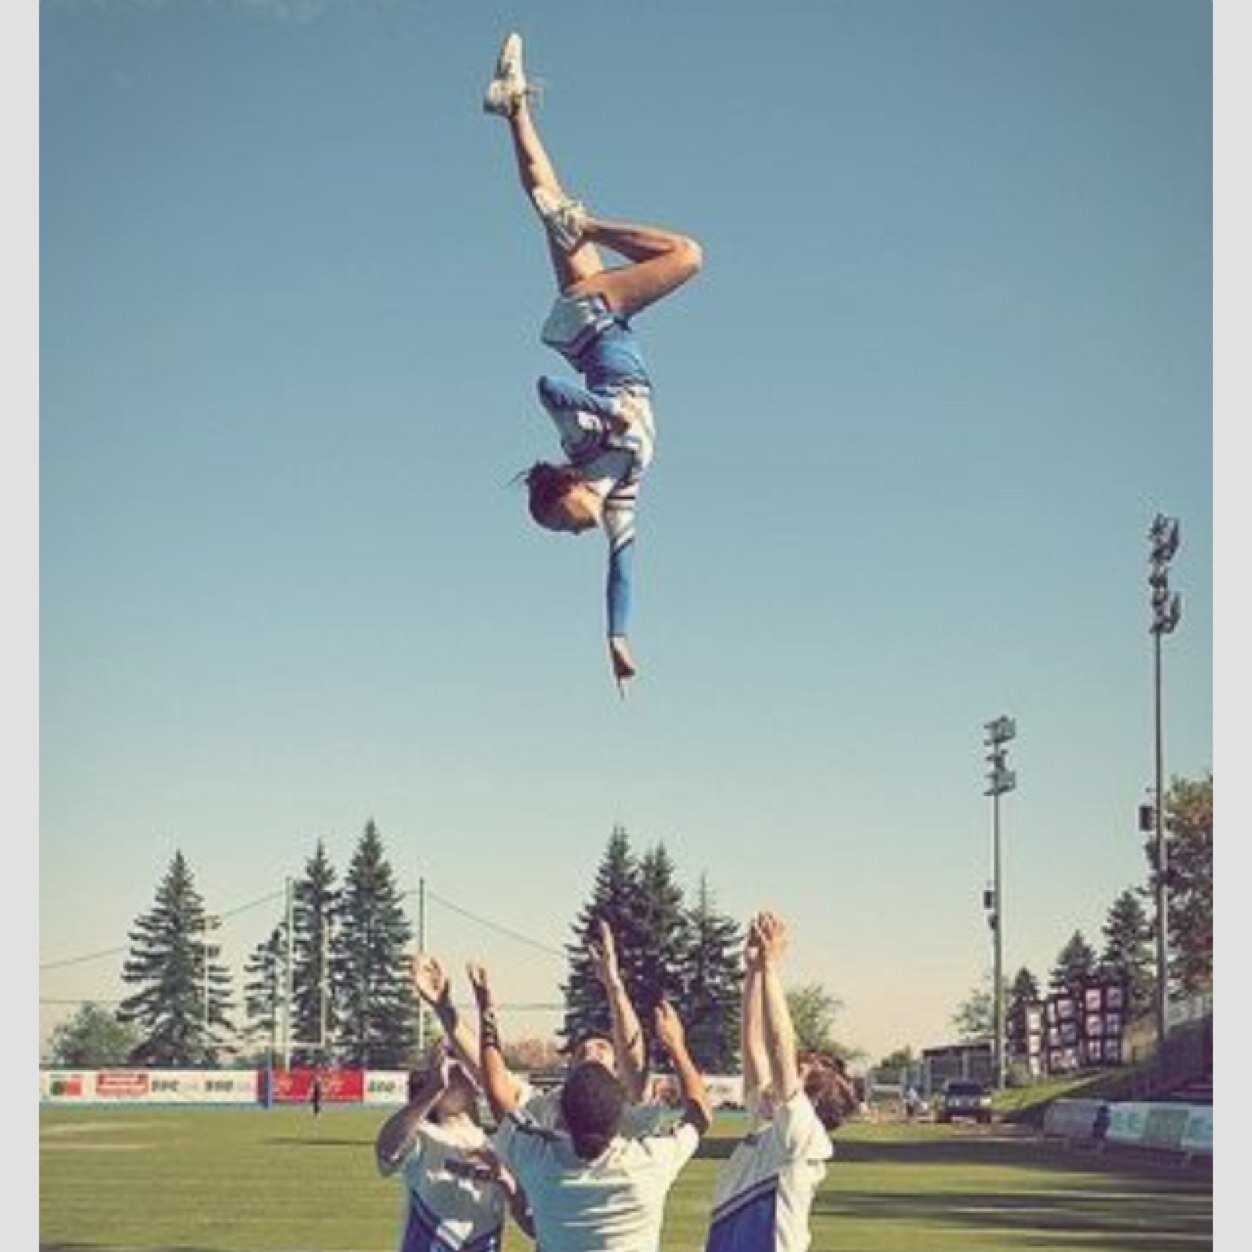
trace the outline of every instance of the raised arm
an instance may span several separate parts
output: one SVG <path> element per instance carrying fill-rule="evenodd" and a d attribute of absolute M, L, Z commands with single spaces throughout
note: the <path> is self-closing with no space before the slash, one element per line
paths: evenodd
<path fill-rule="evenodd" d="M 594 971 L 605 990 L 609 1005 L 617 1074 L 632 1102 L 638 1102 L 644 1096 L 646 1059 L 641 1025 L 620 972 L 614 936 L 608 923 L 601 919 L 598 925 L 598 941 L 588 945 Z"/>
<path fill-rule="evenodd" d="M 801 1088 L 796 1057 L 794 1027 L 780 978 L 779 967 L 786 947 L 787 935 L 784 923 L 772 913 L 763 913 L 758 916 L 756 929 L 760 939 L 762 996 L 765 1044 L 769 1060 L 773 1090 L 778 1103 L 786 1103 Z"/>
<path fill-rule="evenodd" d="M 763 996 L 760 939 L 756 932 L 756 919 L 749 924 L 744 953 L 744 966 L 743 999 L 741 1017 L 741 1050 L 744 1088 L 743 1095 L 745 1106 L 752 1109 L 770 1080 L 770 1064 L 765 1042 L 763 1015 Z"/>
<path fill-rule="evenodd" d="M 441 1049 L 434 1055 L 434 1060 L 420 1087 L 415 1091 L 411 1091 L 409 1101 L 386 1120 L 380 1128 L 375 1141 L 375 1159 L 379 1173 L 384 1176 L 394 1173 L 408 1156 L 421 1124 L 427 1117 L 447 1088 L 449 1081 L 447 1056 Z"/>
<path fill-rule="evenodd" d="M 456 1058 L 481 1087 L 479 1048 L 477 1036 L 470 1026 L 462 1020 L 451 999 L 451 982 L 437 960 L 428 954 L 418 953 L 413 962 L 413 982 L 415 991 L 434 1013 Z"/>
<path fill-rule="evenodd" d="M 701 1136 L 712 1125 L 712 1110 L 703 1078 L 691 1058 L 686 1046 L 683 1026 L 675 1010 L 666 1000 L 657 1005 L 655 1020 L 657 1042 L 673 1064 L 684 1104 L 684 1117 Z"/>
<path fill-rule="evenodd" d="M 518 1106 L 520 1093 L 518 1087 L 504 1060 L 496 1012 L 486 970 L 480 965 L 471 963 L 466 968 L 478 1008 L 480 1021 L 479 1030 L 481 1084 L 494 1118 L 500 1123 Z"/>

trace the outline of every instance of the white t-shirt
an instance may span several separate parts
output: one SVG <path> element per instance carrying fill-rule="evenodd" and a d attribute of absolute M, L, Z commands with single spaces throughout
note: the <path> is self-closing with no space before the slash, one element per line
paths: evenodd
<path fill-rule="evenodd" d="M 444 1126 L 423 1121 L 398 1172 L 406 1184 L 407 1216 L 400 1252 L 493 1252 L 500 1247 L 507 1202 L 498 1184 L 459 1173 L 456 1167 L 464 1162 L 465 1154 L 489 1145 L 484 1129 L 470 1121 L 458 1119 Z"/>
<path fill-rule="evenodd" d="M 712 1217 L 704 1252 L 806 1252 L 810 1242 L 809 1217 L 814 1194 L 824 1177 L 835 1148 L 808 1098 L 801 1089 L 784 1104 L 777 1107 L 771 1119 L 758 1126 L 741 1140 L 720 1170 L 715 1184 Z"/>
<path fill-rule="evenodd" d="M 540 1126 L 523 1112 L 515 1112 L 505 1119 L 494 1136 L 494 1146 L 502 1161 L 513 1171 L 527 1195 L 535 1227 L 536 1243 L 545 1252 L 658 1252 L 666 1197 L 681 1168 L 690 1160 L 700 1141 L 695 1127 L 684 1121 L 664 1132 L 639 1138 L 616 1136 L 605 1151 L 592 1162 L 579 1159 L 567 1134 Z"/>

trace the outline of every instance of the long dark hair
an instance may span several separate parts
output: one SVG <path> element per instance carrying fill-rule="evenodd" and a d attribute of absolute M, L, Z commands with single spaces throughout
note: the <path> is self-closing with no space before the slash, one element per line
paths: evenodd
<path fill-rule="evenodd" d="M 572 465 L 556 465 L 539 460 L 515 478 L 524 483 L 528 493 L 528 508 L 531 518 L 544 529 L 557 529 L 553 524 L 554 510 L 570 489 L 583 481 L 578 471 Z"/>

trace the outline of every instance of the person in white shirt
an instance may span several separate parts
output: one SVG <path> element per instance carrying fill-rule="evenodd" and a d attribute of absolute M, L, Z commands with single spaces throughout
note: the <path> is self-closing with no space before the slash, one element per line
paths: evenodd
<path fill-rule="evenodd" d="M 754 1124 L 722 1166 L 717 1177 L 705 1252 L 805 1252 L 811 1241 L 809 1218 L 814 1194 L 823 1179 L 834 1148 L 829 1136 L 856 1107 L 856 1094 L 840 1059 L 816 1054 L 797 1058 L 794 1029 L 778 970 L 787 942 L 786 928 L 778 917 L 765 911 L 751 921 L 746 948 L 742 1027 L 745 1103 Z"/>
<path fill-rule="evenodd" d="M 381 1176 L 399 1176 L 406 1186 L 405 1224 L 399 1252 L 499 1252 L 507 1212 L 529 1233 L 533 1232 L 525 1197 L 512 1175 L 495 1156 L 478 1115 L 479 1090 L 470 1075 L 439 1046 L 424 1074 L 411 1073 L 407 1104 L 389 1116 L 377 1132 L 374 1157 Z"/>
<path fill-rule="evenodd" d="M 497 1021 L 485 970 L 472 966 L 471 978 L 480 1012 L 480 1054 L 484 1090 L 498 1127 L 492 1143 L 502 1163 L 514 1172 L 529 1201 L 537 1243 L 544 1252 L 658 1252 L 666 1200 L 671 1187 L 712 1121 L 705 1085 L 687 1050 L 682 1024 L 672 1007 L 663 1001 L 656 1009 L 655 1038 L 675 1069 L 684 1104 L 682 1120 L 665 1131 L 636 1138 L 620 1133 L 628 1095 L 619 1079 L 598 1061 L 575 1064 L 560 1091 L 562 1131 L 539 1125 L 517 1103 L 517 1087 L 504 1065 Z"/>
<path fill-rule="evenodd" d="M 641 1025 L 620 971 L 614 935 L 608 923 L 601 918 L 597 926 L 598 941 L 589 945 L 592 968 L 606 992 L 610 1022 L 609 1032 L 588 1031 L 571 1042 L 569 1057 L 571 1070 L 585 1061 L 596 1061 L 618 1076 L 629 1100 L 623 1116 L 623 1133 L 634 1136 L 652 1133 L 673 1120 L 671 1109 L 661 1101 L 644 1099 L 647 1090 L 644 1040 Z M 432 1008 L 458 1061 L 481 1084 L 478 1038 L 471 1026 L 462 1019 L 451 1000 L 451 981 L 435 958 L 423 952 L 416 957 L 413 983 L 421 999 Z M 538 1092 L 522 1077 L 509 1074 L 518 1087 L 517 1101 L 536 1123 L 552 1128 L 561 1128 L 560 1089 Z"/>

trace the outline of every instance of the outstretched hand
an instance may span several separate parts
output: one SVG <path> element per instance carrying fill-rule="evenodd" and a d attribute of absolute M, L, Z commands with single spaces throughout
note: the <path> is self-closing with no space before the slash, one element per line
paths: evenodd
<path fill-rule="evenodd" d="M 621 982 L 615 941 L 612 930 L 607 921 L 601 918 L 597 925 L 598 940 L 588 942 L 588 950 L 596 977 L 607 990 Z"/>
<path fill-rule="evenodd" d="M 760 960 L 777 963 L 785 953 L 788 941 L 788 935 L 785 923 L 776 915 L 770 912 L 760 912 L 753 921 L 751 931 L 755 943 L 760 947 Z"/>
<path fill-rule="evenodd" d="M 626 693 L 625 684 L 638 674 L 638 668 L 632 656 L 626 639 L 620 635 L 609 638 L 609 653 L 613 674 L 618 686 L 620 694 L 624 697 Z"/>
<path fill-rule="evenodd" d="M 418 953 L 415 959 L 413 969 L 413 983 L 420 997 L 428 1004 L 435 1005 L 450 993 L 450 981 L 436 959 L 424 953 Z"/>
<path fill-rule="evenodd" d="M 477 1004 L 480 1011 L 485 1011 L 491 1008 L 493 1003 L 492 994 L 486 969 L 480 964 L 471 962 L 466 965 L 467 975 Z"/>
<path fill-rule="evenodd" d="M 656 1007 L 654 1017 L 656 1041 L 666 1054 L 672 1058 L 685 1048 L 685 1033 L 681 1020 L 672 1005 L 666 1000 L 661 1000 Z"/>

